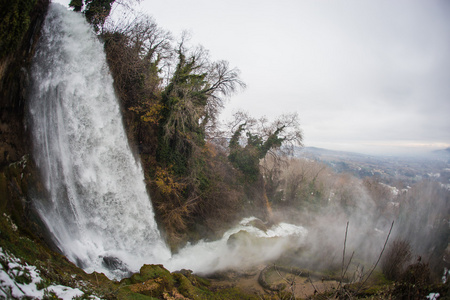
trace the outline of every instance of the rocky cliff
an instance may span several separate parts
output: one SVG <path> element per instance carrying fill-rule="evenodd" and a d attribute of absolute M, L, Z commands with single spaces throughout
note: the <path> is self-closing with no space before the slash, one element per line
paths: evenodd
<path fill-rule="evenodd" d="M 49 4 L 49 0 L 21 0 L 19 1 L 5 2 L 0 8 L 2 19 L 1 27 L 3 31 L 0 46 L 1 53 L 0 60 L 0 212 L 2 217 L 7 215 L 17 224 L 19 228 L 30 236 L 36 236 L 36 232 L 42 232 L 42 230 L 34 230 L 41 227 L 33 211 L 30 195 L 34 193 L 38 195 L 43 193 L 39 179 L 39 173 L 34 166 L 31 154 L 31 144 L 26 124 L 26 115 L 25 111 L 29 76 L 29 69 L 39 37 L 39 33 Z M 19 29 L 15 24 L 22 24 Z M 5 41 L 10 41 L 7 45 Z"/>

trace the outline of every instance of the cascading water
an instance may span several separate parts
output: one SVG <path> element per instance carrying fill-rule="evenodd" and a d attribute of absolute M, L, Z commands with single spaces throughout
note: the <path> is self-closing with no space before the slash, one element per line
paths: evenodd
<path fill-rule="evenodd" d="M 227 231 L 220 240 L 210 242 L 202 241 L 194 245 L 188 245 L 182 249 L 168 261 L 163 265 L 170 270 L 174 270 L 182 268 L 191 269 L 198 273 L 211 273 L 228 269 L 232 269 L 236 270 L 249 268 L 260 265 L 278 258 L 288 249 L 295 249 L 303 245 L 308 232 L 304 227 L 286 223 L 281 223 L 268 228 L 259 228 L 253 224 L 258 220 L 252 216 L 244 219 L 236 226 Z"/>
<path fill-rule="evenodd" d="M 89 270 L 104 271 L 108 263 L 124 262 L 129 269 L 136 270 L 143 264 L 168 260 L 170 252 L 161 238 L 155 221 L 152 207 L 146 191 L 142 169 L 130 150 L 124 130 L 118 102 L 114 93 L 112 78 L 109 72 L 102 46 L 81 14 L 68 11 L 59 4 L 50 4 L 32 70 L 33 83 L 29 103 L 29 112 L 35 150 L 35 159 L 42 173 L 51 201 L 41 201 L 39 208 L 41 216 L 54 235 L 57 244 L 68 258 Z"/>
<path fill-rule="evenodd" d="M 32 69 L 32 86 L 29 102 L 30 125 L 33 136 L 35 160 L 41 171 L 50 199 L 36 199 L 36 204 L 42 218 L 54 236 L 54 240 L 66 256 L 88 272 L 95 271 L 103 272 L 109 277 L 119 278 L 139 269 L 144 263 L 162 263 L 172 271 L 183 268 L 189 268 L 196 272 L 207 273 L 224 269 L 255 265 L 279 257 L 286 248 L 302 244 L 307 233 L 303 227 L 283 223 L 263 231 L 252 226 L 250 217 L 225 233 L 222 239 L 214 242 L 201 241 L 195 245 L 189 245 L 172 257 L 157 228 L 151 203 L 146 191 L 142 168 L 131 153 L 123 126 L 118 102 L 114 93 L 112 77 L 109 72 L 102 46 L 81 14 L 72 12 L 57 4 L 51 4 L 44 25 Z M 245 231 L 249 236 L 240 234 Z"/>

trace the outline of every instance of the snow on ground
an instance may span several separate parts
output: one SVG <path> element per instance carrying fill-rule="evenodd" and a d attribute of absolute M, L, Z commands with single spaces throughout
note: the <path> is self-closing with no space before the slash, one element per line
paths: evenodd
<path fill-rule="evenodd" d="M 84 296 L 84 292 L 79 289 L 60 285 L 50 285 L 46 286 L 43 278 L 41 278 L 39 271 L 36 267 L 21 263 L 19 259 L 7 253 L 0 247 L 0 298 L 13 299 L 20 299 L 24 297 L 29 297 L 33 299 L 41 299 L 45 296 L 52 296 L 54 295 L 63 300 Z M 86 296 L 82 299 L 99 299 L 98 297 L 92 296 Z"/>
<path fill-rule="evenodd" d="M 440 294 L 438 293 L 430 293 L 426 298 L 429 300 L 435 300 L 439 298 L 440 296 Z"/>
<path fill-rule="evenodd" d="M 385 187 L 388 188 L 393 196 L 398 196 L 400 192 L 398 188 L 382 183 L 379 183 L 380 185 Z"/>

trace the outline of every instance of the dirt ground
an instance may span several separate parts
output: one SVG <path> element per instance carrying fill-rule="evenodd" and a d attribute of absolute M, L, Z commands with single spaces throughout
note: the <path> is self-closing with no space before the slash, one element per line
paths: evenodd
<path fill-rule="evenodd" d="M 280 285 L 285 285 L 284 291 L 294 291 L 295 297 L 302 298 L 306 298 L 315 294 L 330 291 L 332 291 L 337 288 L 339 283 L 334 280 L 323 280 L 320 278 L 313 278 L 304 276 L 300 276 L 280 271 L 274 271 L 266 275 L 266 281 L 273 287 Z M 209 277 L 212 289 L 218 289 L 236 287 L 244 291 L 257 295 L 272 294 L 276 293 L 275 291 L 263 288 L 258 281 L 260 274 L 267 266 L 260 266 L 254 269 L 243 271 L 230 271 L 217 273 Z"/>

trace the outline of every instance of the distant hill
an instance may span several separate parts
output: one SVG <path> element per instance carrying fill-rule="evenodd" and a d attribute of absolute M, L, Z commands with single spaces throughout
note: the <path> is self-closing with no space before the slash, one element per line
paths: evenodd
<path fill-rule="evenodd" d="M 376 176 L 386 183 L 397 181 L 401 181 L 407 184 L 412 184 L 424 179 L 436 180 L 444 184 L 448 184 L 450 177 L 450 148 L 434 151 L 427 156 L 411 157 L 377 156 L 351 152 L 330 150 L 316 147 L 306 147 L 296 149 L 295 156 L 316 160 L 325 164 L 332 168 L 335 172 L 342 173 L 350 173 L 360 178 Z"/>
<path fill-rule="evenodd" d="M 314 147 L 304 147 L 302 148 L 298 148 L 296 151 L 296 155 L 303 156 L 305 155 L 310 156 L 317 156 L 319 157 L 324 156 L 335 157 L 350 158 L 348 159 L 356 158 L 361 159 L 366 158 L 364 159 L 371 158 L 376 159 L 377 157 L 378 156 L 369 155 L 355 152 L 345 151 L 331 150 L 322 148 Z"/>
<path fill-rule="evenodd" d="M 450 146 L 449 148 L 437 150 L 432 151 L 432 154 L 435 156 L 441 157 L 443 158 L 450 159 Z"/>

